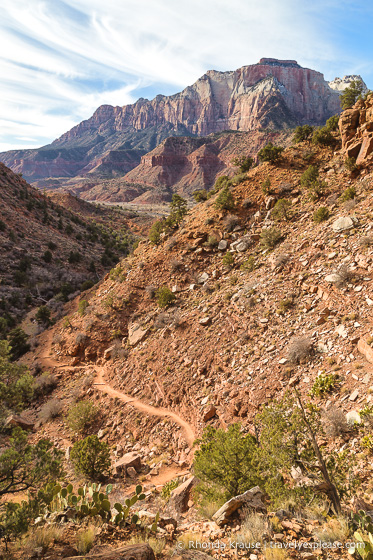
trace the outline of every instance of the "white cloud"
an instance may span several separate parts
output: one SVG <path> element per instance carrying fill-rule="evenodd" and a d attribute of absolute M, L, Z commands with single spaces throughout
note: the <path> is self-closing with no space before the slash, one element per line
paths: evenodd
<path fill-rule="evenodd" d="M 156 84 L 176 91 L 192 83 L 209 68 L 226 70 L 257 62 L 261 57 L 296 58 L 302 64 L 316 69 L 329 68 L 338 58 L 320 16 L 323 4 L 318 0 L 310 5 L 300 0 L 230 0 L 178 0 L 45 0 L 2 0 L 2 19 L 0 24 L 0 74 L 3 78 L 0 90 L 1 149 L 17 146 L 40 145 L 53 139 L 84 118 L 88 118 L 97 106 L 105 103 L 122 105 L 136 101 L 138 89 Z"/>

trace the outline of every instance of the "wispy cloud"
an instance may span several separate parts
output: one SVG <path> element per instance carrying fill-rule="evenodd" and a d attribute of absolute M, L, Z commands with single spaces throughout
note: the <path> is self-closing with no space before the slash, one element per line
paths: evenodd
<path fill-rule="evenodd" d="M 336 2 L 315 0 L 312 4 L 301 0 L 232 0 L 228 3 L 222 0 L 105 0 L 2 0 L 2 18 L 0 22 L 0 74 L 2 78 L 0 93 L 0 149 L 38 146 L 49 142 L 92 113 L 101 104 L 123 105 L 135 101 L 141 91 L 146 90 L 152 94 L 176 91 L 192 83 L 209 68 L 225 70 L 256 62 L 260 57 L 295 58 L 303 65 L 328 72 L 328 78 L 343 72 L 340 49 L 332 33 L 332 22 L 323 21 L 322 15 L 325 10 L 333 10 Z M 362 59 L 358 62 L 363 69 L 369 63 Z M 342 57 L 352 69 L 351 60 Z"/>

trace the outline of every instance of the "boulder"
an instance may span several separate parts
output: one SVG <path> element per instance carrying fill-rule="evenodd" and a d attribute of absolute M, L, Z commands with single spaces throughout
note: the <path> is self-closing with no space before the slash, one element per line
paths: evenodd
<path fill-rule="evenodd" d="M 135 346 L 145 338 L 148 332 L 148 329 L 144 328 L 138 323 L 133 323 L 129 325 L 128 330 L 128 342 L 131 346 Z"/>
<path fill-rule="evenodd" d="M 355 226 L 355 222 L 352 218 L 347 216 L 348 217 L 342 217 L 338 218 L 334 223 L 333 221 L 332 227 L 333 231 L 338 232 L 346 231 L 347 230 L 351 229 Z"/>
<path fill-rule="evenodd" d="M 212 418 L 216 415 L 216 407 L 212 405 L 211 405 L 207 407 L 203 412 L 202 420 L 205 422 L 206 422 Z"/>
<path fill-rule="evenodd" d="M 348 425 L 353 426 L 356 424 L 361 424 L 362 421 L 359 412 L 355 410 L 350 410 L 346 415 L 346 420 Z"/>
<path fill-rule="evenodd" d="M 103 358 L 106 360 L 109 360 L 112 356 L 113 353 L 115 349 L 115 347 L 116 346 L 112 345 L 105 350 L 103 354 Z"/>
<path fill-rule="evenodd" d="M 25 430 L 33 430 L 35 424 L 25 419 L 20 416 L 12 414 L 6 419 L 5 423 L 5 427 L 19 427 Z"/>
<path fill-rule="evenodd" d="M 200 284 L 204 284 L 209 279 L 209 275 L 205 272 L 199 276 L 197 281 L 199 285 Z"/>
<path fill-rule="evenodd" d="M 123 475 L 126 473 L 128 468 L 133 467 L 138 473 L 141 469 L 141 457 L 135 452 L 129 452 L 116 462 L 114 466 L 116 474 Z"/>
<path fill-rule="evenodd" d="M 79 556 L 67 557 L 66 560 L 84 560 L 88 559 L 97 560 L 155 560 L 155 556 L 151 547 L 147 544 L 135 544 L 116 549 L 108 549 L 103 552 L 91 554 L 87 554 L 83 556 Z"/>
<path fill-rule="evenodd" d="M 220 526 L 221 526 L 229 522 L 233 514 L 242 507 L 251 508 L 257 511 L 265 512 L 266 510 L 265 506 L 263 502 L 264 494 L 258 486 L 257 486 L 242 494 L 232 498 L 221 507 L 213 516 L 213 520 Z"/>
<path fill-rule="evenodd" d="M 190 493 L 193 487 L 197 484 L 198 480 L 197 478 L 193 476 L 187 480 L 171 492 L 169 503 L 168 502 L 169 507 L 177 513 L 183 513 L 188 510 L 188 504 Z"/>
<path fill-rule="evenodd" d="M 218 247 L 218 249 L 221 250 L 226 250 L 228 245 L 228 244 L 227 240 L 223 239 L 219 242 Z"/>
<path fill-rule="evenodd" d="M 358 346 L 357 346 L 360 353 L 365 357 L 367 361 L 373 364 L 373 348 L 369 345 L 366 342 L 362 337 L 358 342 Z"/>

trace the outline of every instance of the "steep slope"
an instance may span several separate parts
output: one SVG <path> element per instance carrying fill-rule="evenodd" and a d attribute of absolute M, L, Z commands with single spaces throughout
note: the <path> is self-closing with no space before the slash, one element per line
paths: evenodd
<path fill-rule="evenodd" d="M 95 208 L 87 203 L 70 200 L 69 209 L 63 207 L 64 200 L 60 197 L 59 204 L 54 203 L 44 194 L 27 184 L 25 180 L 0 163 L 0 316 L 7 318 L 9 328 L 29 310 L 36 306 L 44 304 L 49 301 L 51 306 L 61 307 L 61 302 L 79 289 L 86 280 L 96 282 L 100 275 L 117 261 L 120 255 L 127 254 L 133 235 L 129 232 L 126 215 L 118 210 L 103 210 Z M 112 223 L 116 225 L 115 235 L 111 230 Z"/>
<path fill-rule="evenodd" d="M 79 124 L 49 145 L 37 150 L 19 150 L 0 154 L 0 159 L 15 171 L 23 173 L 30 181 L 47 177 L 69 177 L 96 173 L 102 176 L 123 175 L 138 164 L 141 156 L 153 149 L 169 136 L 203 136 L 226 130 L 252 131 L 261 128 L 281 130 L 303 123 L 323 124 L 326 119 L 340 110 L 339 93 L 330 88 L 320 72 L 300 67 L 295 61 L 281 61 L 274 59 L 262 59 L 259 63 L 228 72 L 209 71 L 192 85 L 177 94 L 168 97 L 159 95 L 152 100 L 140 99 L 134 104 L 122 107 L 100 106 L 91 118 Z"/>

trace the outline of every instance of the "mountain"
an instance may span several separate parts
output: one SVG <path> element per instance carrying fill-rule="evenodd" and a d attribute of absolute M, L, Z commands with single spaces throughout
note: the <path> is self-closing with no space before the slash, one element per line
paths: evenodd
<path fill-rule="evenodd" d="M 5 319 L 9 327 L 13 326 L 29 311 L 38 306 L 48 303 L 51 309 L 61 308 L 63 302 L 70 294 L 78 292 L 87 280 L 93 283 L 106 271 L 112 267 L 123 254 L 127 254 L 134 239 L 131 229 L 136 232 L 142 228 L 136 228 L 135 217 L 116 208 L 98 208 L 84 201 L 80 201 L 67 193 L 58 195 L 54 200 L 32 187 L 21 177 L 0 163 L 0 202 L 1 208 L 0 231 L 0 318 Z"/>
<path fill-rule="evenodd" d="M 140 99 L 134 104 L 121 107 L 106 105 L 99 107 L 91 117 L 77 125 L 49 145 L 35 150 L 14 150 L 0 154 L 0 160 L 17 172 L 22 172 L 27 179 L 32 181 L 49 177 L 69 178 L 79 176 L 117 177 L 125 175 L 140 163 L 141 157 L 158 146 L 162 141 L 171 136 L 187 136 L 200 137 L 226 130 L 243 131 L 256 131 L 260 129 L 283 130 L 305 123 L 320 125 L 325 123 L 326 119 L 340 111 L 339 93 L 330 87 L 321 73 L 299 66 L 296 61 L 264 58 L 256 64 L 246 66 L 234 71 L 221 72 L 212 70 L 179 93 L 169 96 L 158 95 L 152 100 Z"/>

